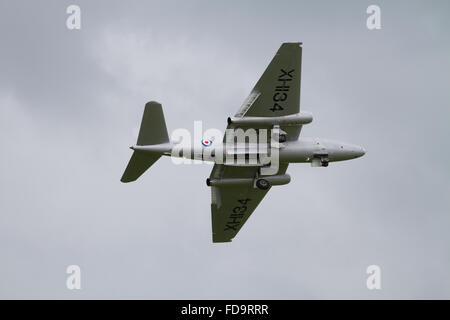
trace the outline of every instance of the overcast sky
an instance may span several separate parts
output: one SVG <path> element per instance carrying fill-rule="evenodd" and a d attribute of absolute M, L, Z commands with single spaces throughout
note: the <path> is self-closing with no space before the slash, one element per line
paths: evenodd
<path fill-rule="evenodd" d="M 127 1 L 54 1 L 1 1 L 0 6 L 0 254 L 0 298 L 175 298 L 265 298 L 269 299 L 326 298 L 450 298 L 450 173 L 449 130 L 450 110 L 450 3 L 446 1 Z M 330 164 L 329 168 L 312 168 L 307 164 L 292 164 L 287 171 L 293 179 L 289 185 L 273 188 L 232 243 L 212 244 L 211 234 L 210 190 L 205 184 L 211 165 L 174 165 L 169 158 L 161 158 L 137 183 L 123 184 L 119 181 L 132 152 L 127 148 L 135 142 L 144 105 L 151 100 L 162 102 L 169 131 L 179 128 L 193 129 L 193 120 L 202 120 L 205 128 L 225 129 L 227 117 L 235 113 L 277 50 L 282 42 L 303 42 L 301 109 L 314 113 L 314 121 L 302 129 L 302 137 L 313 136 L 346 141 L 364 146 L 368 154 L 357 160 Z M 66 29 L 66 6 L 75 3 L 81 7 L 81 30 Z M 373 264 L 381 267 L 382 290 L 366 289 L 366 267 Z M 381 6 L 381 30 L 366 29 L 366 8 L 372 3 Z M 80 265 L 82 290 L 66 289 L 66 266 Z"/>

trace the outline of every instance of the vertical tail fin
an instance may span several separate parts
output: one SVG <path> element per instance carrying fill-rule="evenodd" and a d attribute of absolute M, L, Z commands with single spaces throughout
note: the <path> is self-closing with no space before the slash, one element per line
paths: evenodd
<path fill-rule="evenodd" d="M 168 134 L 161 104 L 151 101 L 146 104 L 144 112 L 141 123 L 139 134 L 137 141 L 137 145 L 151 145 L 164 143 L 169 142 Z"/>
<path fill-rule="evenodd" d="M 169 142 L 169 139 L 163 112 L 161 104 L 153 101 L 146 104 L 137 141 L 137 145 L 152 145 L 165 143 Z M 129 182 L 137 180 L 143 173 L 162 156 L 158 154 L 147 154 L 134 151 L 134 152 L 121 179 L 122 182 Z"/>

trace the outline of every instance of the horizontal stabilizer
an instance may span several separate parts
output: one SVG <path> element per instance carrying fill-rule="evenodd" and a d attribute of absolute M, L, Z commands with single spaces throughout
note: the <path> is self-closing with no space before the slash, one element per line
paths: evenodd
<path fill-rule="evenodd" d="M 151 155 L 135 152 L 134 152 L 122 177 L 120 182 L 131 182 L 136 180 L 152 165 L 162 156 L 158 155 Z"/>

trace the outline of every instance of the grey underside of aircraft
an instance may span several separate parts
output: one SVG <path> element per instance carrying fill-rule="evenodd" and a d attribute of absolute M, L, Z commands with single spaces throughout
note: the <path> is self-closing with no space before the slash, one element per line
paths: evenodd
<path fill-rule="evenodd" d="M 184 145 L 182 149 L 176 142 L 170 141 L 161 104 L 153 101 L 146 104 L 136 145 L 132 146 L 133 154 L 123 175 L 121 181 L 126 182 L 134 181 L 162 156 L 180 157 L 214 162 L 214 166 L 206 184 L 211 188 L 212 242 L 230 242 L 237 234 L 272 186 L 287 185 L 291 178 L 286 172 L 290 163 L 310 163 L 314 167 L 327 167 L 330 162 L 349 160 L 363 156 L 366 152 L 362 147 L 342 142 L 318 138 L 300 138 L 302 126 L 312 122 L 312 115 L 306 112 L 300 112 L 300 95 L 302 52 L 302 43 L 283 43 L 241 107 L 235 115 L 227 119 L 226 134 L 220 139 L 202 141 L 200 145 L 194 143 L 187 150 Z M 241 133 L 244 133 L 244 140 L 238 140 Z M 254 138 L 254 147 L 250 142 L 253 134 Z"/>

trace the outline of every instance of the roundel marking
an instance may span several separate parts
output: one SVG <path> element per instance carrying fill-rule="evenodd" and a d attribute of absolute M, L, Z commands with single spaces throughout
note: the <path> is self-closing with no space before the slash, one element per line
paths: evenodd
<path fill-rule="evenodd" d="M 211 145 L 212 144 L 212 140 L 210 139 L 202 139 L 202 141 L 201 141 L 203 146 L 207 147 Z"/>

